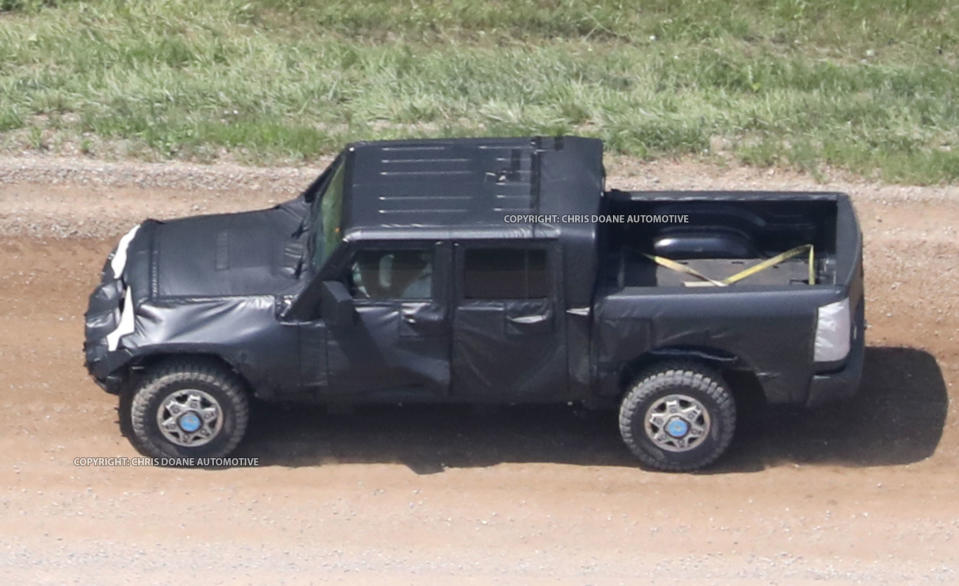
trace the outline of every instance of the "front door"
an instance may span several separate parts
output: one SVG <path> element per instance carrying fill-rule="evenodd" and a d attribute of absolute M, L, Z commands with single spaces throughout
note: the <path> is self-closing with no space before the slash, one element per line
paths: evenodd
<path fill-rule="evenodd" d="M 363 243 L 353 252 L 339 278 L 348 288 L 353 298 L 357 316 L 353 325 L 327 326 L 326 343 L 328 371 L 327 393 L 386 395 L 384 399 L 395 399 L 442 396 L 448 393 L 450 381 L 450 329 L 447 296 L 449 247 L 441 244 L 408 242 L 388 243 Z"/>
<path fill-rule="evenodd" d="M 494 243 L 462 242 L 455 245 L 455 306 L 453 310 L 452 394 L 478 401 L 517 402 L 562 399 L 567 393 L 567 354 L 558 248 L 555 241 L 533 242 L 525 241 L 521 243 Z"/>

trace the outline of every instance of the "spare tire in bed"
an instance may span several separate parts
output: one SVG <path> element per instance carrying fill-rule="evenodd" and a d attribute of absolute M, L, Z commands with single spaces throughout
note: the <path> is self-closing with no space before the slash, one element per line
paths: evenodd
<path fill-rule="evenodd" d="M 739 231 L 729 230 L 711 230 L 707 231 L 677 231 L 663 234 L 655 238 L 653 242 L 654 254 L 672 259 L 718 258 L 756 258 L 760 256 L 753 245 L 752 240 Z"/>

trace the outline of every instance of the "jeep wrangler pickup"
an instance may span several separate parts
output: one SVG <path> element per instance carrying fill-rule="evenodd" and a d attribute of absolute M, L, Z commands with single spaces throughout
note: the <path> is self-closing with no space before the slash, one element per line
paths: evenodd
<path fill-rule="evenodd" d="M 854 393 L 864 364 L 864 305 L 860 231 L 849 197 L 841 193 L 668 191 L 632 192 L 605 189 L 601 141 L 575 137 L 360 142 L 348 146 L 298 198 L 267 210 L 143 222 L 124 236 L 107 260 L 86 312 L 85 360 L 92 377 L 107 391 L 126 395 L 134 441 L 143 452 L 158 458 L 223 457 L 238 445 L 248 424 L 250 396 L 269 401 L 504 404 L 567 403 L 618 409 L 621 438 L 645 467 L 685 472 L 705 466 L 720 456 L 732 440 L 744 387 L 760 389 L 766 403 L 814 406 Z"/>

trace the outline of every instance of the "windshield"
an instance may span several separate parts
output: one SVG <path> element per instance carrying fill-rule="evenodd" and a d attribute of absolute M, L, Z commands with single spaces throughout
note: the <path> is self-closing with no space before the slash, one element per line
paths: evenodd
<path fill-rule="evenodd" d="M 312 203 L 309 228 L 310 232 L 309 241 L 311 256 L 311 263 L 314 269 L 320 269 L 341 240 L 341 224 L 344 172 L 345 166 L 341 160 L 323 191 Z"/>

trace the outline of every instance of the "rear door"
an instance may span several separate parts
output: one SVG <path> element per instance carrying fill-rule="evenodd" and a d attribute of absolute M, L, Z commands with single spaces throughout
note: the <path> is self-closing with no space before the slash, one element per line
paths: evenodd
<path fill-rule="evenodd" d="M 461 241 L 454 245 L 454 292 L 452 352 L 452 395 L 472 400 L 504 402 L 515 402 L 561 399 L 567 394 L 566 340 L 558 244 L 554 241 L 491 242 Z"/>

